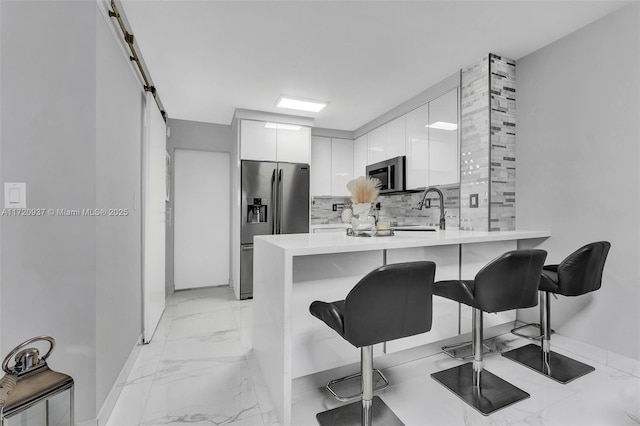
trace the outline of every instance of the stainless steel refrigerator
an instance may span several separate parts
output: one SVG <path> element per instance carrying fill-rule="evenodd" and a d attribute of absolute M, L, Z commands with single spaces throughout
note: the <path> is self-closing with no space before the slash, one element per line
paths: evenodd
<path fill-rule="evenodd" d="M 244 160 L 241 164 L 241 241 L 240 264 L 240 295 L 241 299 L 253 298 L 253 237 L 261 235 L 309 233 L 309 165 L 292 163 L 253 161 Z"/>

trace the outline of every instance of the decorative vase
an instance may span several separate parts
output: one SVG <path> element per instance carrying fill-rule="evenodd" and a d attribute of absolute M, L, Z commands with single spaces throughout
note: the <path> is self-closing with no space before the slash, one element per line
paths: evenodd
<path fill-rule="evenodd" d="M 375 223 L 375 219 L 371 216 L 369 214 L 371 207 L 371 203 L 362 203 L 358 204 L 353 204 L 353 216 L 351 222 L 353 231 L 366 231 L 370 230 L 374 227 Z"/>
<path fill-rule="evenodd" d="M 351 223 L 352 217 L 353 217 L 353 213 L 352 209 L 348 208 L 344 208 L 341 214 L 341 219 L 343 223 Z"/>

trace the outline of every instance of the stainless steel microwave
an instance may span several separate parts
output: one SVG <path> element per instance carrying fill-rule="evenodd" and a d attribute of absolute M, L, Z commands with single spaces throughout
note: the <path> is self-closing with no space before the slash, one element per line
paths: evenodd
<path fill-rule="evenodd" d="M 381 183 L 380 193 L 389 193 L 403 191 L 405 190 L 405 168 L 406 156 L 400 156 L 366 166 L 366 170 L 367 176 L 379 179 Z"/>

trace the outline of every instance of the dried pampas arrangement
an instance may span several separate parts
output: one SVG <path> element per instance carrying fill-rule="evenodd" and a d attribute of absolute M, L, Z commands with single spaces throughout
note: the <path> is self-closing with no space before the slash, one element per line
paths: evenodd
<path fill-rule="evenodd" d="M 381 183 L 379 179 L 361 176 L 348 182 L 346 186 L 351 193 L 352 194 L 351 199 L 354 205 L 364 203 L 371 203 L 378 197 Z"/>

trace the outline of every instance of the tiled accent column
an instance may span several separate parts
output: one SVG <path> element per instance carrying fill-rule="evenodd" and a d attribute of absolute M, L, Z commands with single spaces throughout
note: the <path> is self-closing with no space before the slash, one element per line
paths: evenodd
<path fill-rule="evenodd" d="M 484 57 L 481 61 L 462 70 L 461 83 L 461 110 L 460 163 L 461 177 L 460 200 L 460 228 L 472 230 L 489 230 L 489 169 L 490 165 L 489 144 L 489 85 L 488 81 L 489 69 L 488 57 Z M 471 195 L 478 197 L 478 207 L 470 208 Z"/>
<path fill-rule="evenodd" d="M 490 54 L 477 63 L 463 69 L 461 81 L 461 154 L 460 225 L 461 229 L 492 231 L 515 229 L 515 61 Z M 471 199 L 477 195 L 478 207 L 471 207 Z"/>

